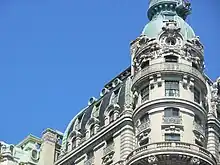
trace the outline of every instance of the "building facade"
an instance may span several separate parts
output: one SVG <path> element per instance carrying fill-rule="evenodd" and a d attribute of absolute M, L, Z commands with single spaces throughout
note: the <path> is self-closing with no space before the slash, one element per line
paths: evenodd
<path fill-rule="evenodd" d="M 0 165 L 23 165 L 21 164 L 34 165 L 175 165 L 217 165 L 220 161 L 219 153 L 220 153 L 219 143 L 220 135 L 220 78 L 213 82 L 204 72 L 204 49 L 202 44 L 192 29 L 185 20 L 190 13 L 191 9 L 190 3 L 183 0 L 150 0 L 148 12 L 149 23 L 145 27 L 141 35 L 131 42 L 130 46 L 131 54 L 131 66 L 117 76 L 104 86 L 100 93 L 100 98 L 97 99 L 92 97 L 88 102 L 88 106 L 81 110 L 71 121 L 63 134 L 57 131 L 50 129 L 45 130 L 41 139 L 30 136 L 17 145 L 9 145 L 1 142 L 1 152 Z"/>

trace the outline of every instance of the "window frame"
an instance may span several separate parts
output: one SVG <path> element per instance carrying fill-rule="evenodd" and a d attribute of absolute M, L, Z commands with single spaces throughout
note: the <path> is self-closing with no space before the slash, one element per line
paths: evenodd
<path fill-rule="evenodd" d="M 164 108 L 164 117 L 179 117 L 180 115 L 180 109 L 179 108 L 171 107 L 166 107 L 168 108 Z"/>
<path fill-rule="evenodd" d="M 144 86 L 140 91 L 141 97 L 141 101 L 142 103 L 148 100 L 149 100 L 150 86 L 148 85 Z"/>
<path fill-rule="evenodd" d="M 180 58 L 174 55 L 166 55 L 165 57 L 164 55 L 165 62 L 170 63 L 178 63 L 178 59 Z"/>
<path fill-rule="evenodd" d="M 201 103 L 201 93 L 198 89 L 198 87 L 197 89 L 194 85 L 194 101 L 199 104 Z"/>
<path fill-rule="evenodd" d="M 179 81 L 175 80 L 165 80 L 165 96 L 172 97 L 179 97 L 180 95 L 180 86 Z"/>

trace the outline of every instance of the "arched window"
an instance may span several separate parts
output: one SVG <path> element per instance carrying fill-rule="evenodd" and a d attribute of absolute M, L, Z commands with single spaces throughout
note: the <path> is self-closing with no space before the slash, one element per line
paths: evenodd
<path fill-rule="evenodd" d="M 90 127 L 90 137 L 94 136 L 95 134 L 95 124 L 92 124 Z"/>
<path fill-rule="evenodd" d="M 109 114 L 109 123 L 112 123 L 114 120 L 114 111 L 111 111 Z"/>

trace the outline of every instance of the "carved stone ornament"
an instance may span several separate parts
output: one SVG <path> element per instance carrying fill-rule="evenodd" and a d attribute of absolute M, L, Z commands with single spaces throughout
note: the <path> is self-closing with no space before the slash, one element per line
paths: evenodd
<path fill-rule="evenodd" d="M 149 164 L 153 164 L 157 162 L 157 160 L 156 156 L 152 156 L 148 157 L 148 160 L 147 160 Z"/>
<path fill-rule="evenodd" d="M 102 158 L 103 160 L 103 164 L 108 165 L 112 163 L 113 162 L 113 158 L 114 152 L 110 152 L 110 153 L 106 155 Z"/>
<path fill-rule="evenodd" d="M 195 157 L 191 158 L 191 162 L 190 160 L 191 164 L 195 165 L 199 165 L 200 164 L 200 160 L 198 158 Z"/>

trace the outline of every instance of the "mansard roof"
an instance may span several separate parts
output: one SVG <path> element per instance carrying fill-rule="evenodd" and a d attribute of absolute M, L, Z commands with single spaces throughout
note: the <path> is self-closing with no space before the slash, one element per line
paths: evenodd
<path fill-rule="evenodd" d="M 97 99 L 91 98 L 89 102 L 88 106 L 81 110 L 71 121 L 64 132 L 62 144 L 62 150 L 65 150 L 67 146 L 67 142 L 70 134 L 73 131 L 77 129 L 76 126 L 77 125 L 81 128 L 76 131 L 79 131 L 80 135 L 82 135 L 82 137 L 85 137 L 86 129 L 86 125 L 91 118 L 95 118 L 99 120 L 99 124 L 100 130 L 104 125 L 105 124 L 104 117 L 104 113 L 107 108 L 112 104 L 111 102 L 111 98 L 113 94 L 117 89 L 118 93 L 118 99 L 117 103 L 120 107 L 120 110 L 123 111 L 125 100 L 125 83 L 128 77 L 130 76 L 131 72 L 131 68 L 129 67 L 117 76 L 104 86 L 104 89 L 101 91 L 100 98 L 96 100 Z M 98 112 L 94 117 L 94 111 L 97 105 L 98 105 Z M 78 124 L 79 120 L 80 118 L 80 124 L 79 122 Z"/>

